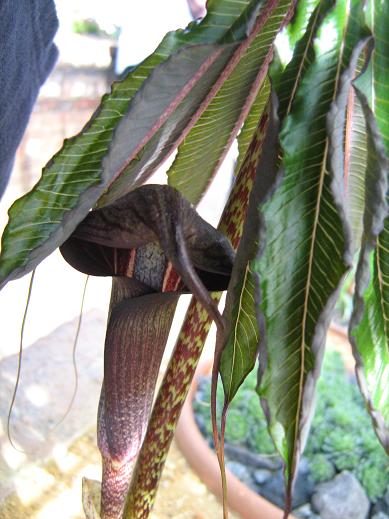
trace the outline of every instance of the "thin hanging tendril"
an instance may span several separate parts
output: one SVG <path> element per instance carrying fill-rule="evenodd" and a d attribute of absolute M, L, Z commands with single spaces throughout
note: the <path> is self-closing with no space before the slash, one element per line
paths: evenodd
<path fill-rule="evenodd" d="M 74 403 L 78 390 L 79 378 L 76 360 L 76 350 L 78 342 L 81 327 L 82 323 L 84 306 L 87 287 L 90 275 L 87 275 L 85 279 L 80 308 L 78 321 L 72 349 L 72 361 L 74 377 L 75 381 L 74 386 L 73 393 L 70 401 L 63 416 L 51 429 L 52 430 L 56 429 L 67 417 Z"/>
<path fill-rule="evenodd" d="M 27 299 L 22 321 L 20 336 L 18 363 L 17 371 L 16 380 L 7 418 L 7 436 L 12 446 L 16 451 L 20 452 L 25 453 L 25 451 L 21 449 L 17 448 L 12 439 L 10 430 L 12 413 L 16 398 L 18 390 L 20 380 L 22 363 L 23 347 L 24 337 L 24 332 L 26 321 L 27 314 L 30 302 L 32 290 L 33 283 L 35 274 L 35 268 L 32 272 L 29 285 Z"/>
<path fill-rule="evenodd" d="M 227 481 L 225 465 L 224 450 L 224 445 L 225 429 L 227 408 L 224 406 L 221 423 L 221 434 L 219 435 L 217 420 L 217 387 L 218 377 L 224 334 L 224 329 L 220 330 L 218 329 L 212 372 L 211 391 L 211 418 L 214 444 L 220 469 L 222 490 L 223 519 L 228 519 L 229 515 L 228 506 L 228 498 Z"/>

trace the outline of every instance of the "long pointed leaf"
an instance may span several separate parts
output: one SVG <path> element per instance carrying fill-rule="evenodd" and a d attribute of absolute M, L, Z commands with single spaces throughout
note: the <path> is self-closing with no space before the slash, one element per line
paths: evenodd
<path fill-rule="evenodd" d="M 364 107 L 368 129 L 369 155 L 368 171 L 366 181 L 366 205 L 364 219 L 364 228 L 361 254 L 356 278 L 355 299 L 355 307 L 350 326 L 350 336 L 356 356 L 358 378 L 378 436 L 385 449 L 389 452 L 389 400 L 388 396 L 389 334 L 389 216 L 384 219 L 382 231 L 380 228 L 382 216 L 388 203 L 388 192 L 386 192 L 386 203 L 382 198 L 384 187 L 383 173 L 388 179 L 389 135 L 389 79 L 387 74 L 389 50 L 389 35 L 387 29 L 389 21 L 389 6 L 387 2 L 372 0 L 370 4 L 371 16 L 371 27 L 375 40 L 375 46 L 368 70 L 358 81 L 357 85 L 363 92 L 362 101 L 366 105 L 367 99 L 375 116 L 380 136 L 376 135 L 375 123 L 368 108 Z M 381 138 L 386 154 L 385 158 L 380 145 Z"/>
<path fill-rule="evenodd" d="M 247 375 L 253 369 L 258 349 L 259 333 L 256 321 L 255 288 L 255 278 L 249 263 L 256 257 L 251 247 L 256 242 L 259 224 L 255 227 L 251 222 L 250 230 L 250 236 L 243 238 L 245 245 L 242 244 L 238 251 L 231 285 L 233 288 L 227 296 L 225 315 L 230 319 L 230 336 L 227 340 L 221 359 L 220 371 L 222 378 L 225 394 L 225 405 L 229 404 Z M 281 104 L 279 110 L 280 117 L 283 118 L 289 112 L 295 97 L 296 91 L 304 76 L 305 70 L 314 53 L 313 46 L 313 39 L 325 15 L 334 2 L 328 1 L 320 4 L 311 17 L 306 33 L 297 46 L 292 60 L 282 77 Z M 267 165 L 262 165 L 258 168 L 261 173 L 272 171 L 272 164 L 275 176 L 275 166 L 272 153 L 266 159 Z M 245 159 L 249 162 L 257 162 L 262 148 L 259 144 L 252 157 L 248 155 Z M 272 139 L 271 147 L 274 157 L 278 155 L 276 138 Z M 252 222 L 256 221 L 256 208 L 253 215 L 249 218 Z M 263 133 L 265 126 L 262 121 L 259 130 Z"/>
<path fill-rule="evenodd" d="M 303 36 L 297 43 L 295 47 L 292 60 L 287 66 L 282 76 L 282 82 L 277 88 L 277 92 L 279 99 L 279 114 L 281 122 L 289 113 L 292 105 L 295 100 L 297 90 L 310 64 L 315 58 L 314 40 L 325 16 L 334 4 L 334 0 L 322 0 L 313 12 L 309 20 L 306 31 Z"/>
<path fill-rule="evenodd" d="M 225 398 L 225 407 L 230 403 L 247 374 L 254 368 L 259 342 L 259 334 L 256 316 L 255 287 L 256 281 L 250 268 L 250 262 L 254 259 L 256 254 L 258 223 L 258 198 L 262 190 L 257 188 L 258 176 L 256 176 L 254 186 L 250 198 L 248 213 L 242 233 L 242 238 L 239 245 L 238 252 L 232 275 L 224 313 L 227 319 L 229 332 L 221 356 L 219 369 L 223 383 Z M 273 120 L 268 129 L 269 113 L 269 107 L 267 107 L 260 121 L 255 135 L 242 166 L 242 170 L 267 166 L 265 171 L 274 172 L 277 159 L 278 143 L 278 131 Z"/>
<path fill-rule="evenodd" d="M 355 94 L 353 90 L 350 91 L 345 136 L 345 180 L 348 202 L 348 217 L 350 222 L 355 250 L 358 250 L 361 244 L 361 240 L 363 224 L 363 217 L 365 202 L 365 178 L 367 162 L 367 133 L 365 119 L 360 100 Z"/>
<path fill-rule="evenodd" d="M 291 15 L 294 7 L 294 2 L 289 0 L 268 0 L 263 3 L 262 9 L 248 39 L 242 42 L 231 59 L 228 78 L 179 148 L 177 156 L 168 173 L 169 183 L 177 188 L 193 203 L 197 203 L 208 186 L 210 180 L 220 165 L 247 115 L 265 78 L 270 60 L 272 56 L 272 46 L 275 36 Z M 196 153 L 201 147 L 202 153 Z"/>
<path fill-rule="evenodd" d="M 185 138 L 187 134 L 211 102 L 228 77 L 231 69 L 239 58 L 239 51 L 229 52 L 229 57 L 219 75 L 212 84 L 213 88 L 209 89 L 210 81 L 209 73 L 205 74 L 203 78 L 186 99 L 178 105 L 176 110 L 167 121 L 139 153 L 134 161 L 130 162 L 117 179 L 99 201 L 99 205 L 108 204 L 129 191 L 128 182 L 133 177 L 138 178 L 138 183 L 152 174 L 156 169 L 176 148 Z M 238 8 L 235 2 L 227 7 L 224 0 L 220 2 L 212 2 L 208 7 L 208 14 L 200 26 L 204 26 L 204 30 L 214 24 L 220 24 L 225 17 L 224 23 L 231 23 L 229 30 L 222 34 L 222 38 L 215 39 L 223 44 L 232 43 L 243 40 L 243 46 L 247 40 L 244 36 L 249 36 L 250 29 L 258 11 L 258 1 L 252 0 L 244 0 Z M 215 30 L 212 34 L 214 40 L 219 31 Z M 192 117 L 183 117 L 189 112 Z M 194 110 L 190 111 L 192 103 Z M 201 103 L 197 101 L 203 99 Z M 205 90 L 203 82 L 206 86 Z"/>
<path fill-rule="evenodd" d="M 222 0 L 209 3 L 207 15 L 200 24 L 193 23 L 188 30 L 169 33 L 155 52 L 122 81 L 113 85 L 111 94 L 104 96 L 101 105 L 89 123 L 79 135 L 65 142 L 63 149 L 44 168 L 41 179 L 31 192 L 15 203 L 10 210 L 10 221 L 4 233 L 0 261 L 0 286 L 32 269 L 66 239 L 113 181 L 135 161 L 135 165 L 126 179 L 126 192 L 137 185 L 151 171 L 143 171 L 141 157 L 147 143 L 159 154 L 164 149 L 154 149 L 155 140 L 159 141 L 162 132 L 167 132 L 168 141 L 175 132 L 179 134 L 182 128 L 182 119 L 190 119 L 197 104 L 207 93 L 234 48 L 234 43 L 245 38 L 252 23 L 253 0 L 234 1 Z M 190 97 L 190 103 L 180 103 L 192 92 L 197 101 Z M 228 10 L 221 15 L 219 9 L 228 3 Z M 125 131 L 133 129 L 130 137 Z M 167 125 L 172 115 L 174 121 Z"/>
<path fill-rule="evenodd" d="M 319 373 L 325 336 L 340 283 L 351 262 L 349 233 L 343 205 L 343 130 L 348 91 L 361 47 L 358 42 L 366 37 L 361 11 L 350 13 L 346 2 L 337 2 L 335 9 L 326 16 L 314 41 L 315 60 L 309 64 L 281 133 L 284 175 L 282 183 L 271 199 L 262 207 L 263 219 L 260 241 L 264 247 L 254 267 L 260 282 L 261 312 L 260 380 L 259 391 L 274 442 L 284 460 L 287 485 L 287 511 L 290 506 L 291 492 L 297 464 L 305 439 L 311 417 L 315 382 Z"/>
<path fill-rule="evenodd" d="M 66 146 L 63 152 L 48 165 L 41 180 L 30 193 L 15 203 L 10 211 L 10 221 L 3 235 L 2 254 L 0 264 L 0 278 L 3 284 L 8 280 L 22 275 L 33 268 L 65 240 L 79 222 L 83 219 L 107 186 L 118 175 L 126 160 L 131 160 L 148 139 L 155 133 L 174 107 L 204 75 L 206 70 L 209 83 L 217 76 L 225 61 L 226 55 L 220 61 L 216 59 L 224 54 L 222 49 L 207 45 L 189 47 L 180 51 L 154 71 L 135 96 L 128 112 L 118 125 L 110 145 L 99 143 L 104 149 L 104 156 L 100 161 L 100 165 L 96 167 L 95 150 L 81 150 L 75 146 L 68 150 Z M 162 97 L 160 83 L 166 73 L 165 85 L 167 92 Z M 218 64 L 211 73 L 211 63 L 215 64 L 215 59 Z M 184 115 L 190 118 L 190 111 Z M 230 53 L 227 46 L 224 51 Z M 136 179 L 132 178 L 133 186 Z M 83 172 L 79 175 L 80 167 Z M 128 135 L 132 137 L 129 142 Z"/>
<path fill-rule="evenodd" d="M 191 383 L 211 322 L 209 317 L 201 306 L 196 300 L 192 300 L 186 316 L 171 359 L 155 403 L 145 439 L 140 453 L 128 498 L 124 519 L 146 519 L 153 505 L 159 481 L 173 436 L 176 424 Z M 238 247 L 246 214 L 249 196 L 252 188 L 257 162 L 247 160 L 246 167 L 241 167 L 221 220 L 219 228 L 230 240 L 234 248 Z M 247 153 L 250 157 L 261 148 L 263 129 L 266 125 L 267 118 L 263 117 L 263 124 L 259 138 L 255 135 Z M 221 293 L 213 295 L 216 301 L 220 300 Z"/>
<path fill-rule="evenodd" d="M 322 0 L 300 0 L 297 5 L 296 11 L 291 22 L 288 25 L 285 30 L 288 37 L 290 47 L 294 48 L 297 42 L 305 35 L 308 23 L 311 19 L 311 15 L 318 5 Z"/>

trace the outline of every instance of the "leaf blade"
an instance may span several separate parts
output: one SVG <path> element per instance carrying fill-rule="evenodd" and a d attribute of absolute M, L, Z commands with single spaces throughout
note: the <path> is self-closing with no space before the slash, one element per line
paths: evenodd
<path fill-rule="evenodd" d="M 249 372 L 253 369 L 258 349 L 258 339 L 259 333 L 257 325 L 251 326 L 239 322 L 241 315 L 241 307 L 240 302 L 246 303 L 248 312 L 252 321 L 256 319 L 256 308 L 254 303 L 254 282 L 250 268 L 250 263 L 256 255 L 251 252 L 246 238 L 245 244 L 238 253 L 238 258 L 242 254 L 247 259 L 243 260 L 244 268 L 240 267 L 241 271 L 237 279 L 233 278 L 231 285 L 236 287 L 232 290 L 235 295 L 234 300 L 227 296 L 226 313 L 232 321 L 231 326 L 235 331 L 234 338 L 230 336 L 227 340 L 222 356 L 220 369 L 225 393 L 226 405 L 230 403 L 239 387 Z M 313 14 L 308 25 L 308 30 L 297 46 L 293 58 L 282 77 L 282 85 L 279 114 L 282 119 L 289 112 L 294 100 L 296 91 L 304 76 L 304 72 L 308 62 L 312 57 L 313 51 L 311 47 L 313 39 L 325 15 L 334 3 L 329 1 L 320 4 Z M 252 157 L 249 152 L 245 159 L 250 163 L 257 163 L 263 146 L 257 142 L 252 151 Z M 266 160 L 266 165 L 258 166 L 260 172 L 273 170 L 274 180 L 276 175 L 276 165 L 270 155 Z M 237 353 L 240 349 L 235 347 L 239 343 L 245 344 L 246 359 L 236 363 Z M 276 138 L 267 144 L 271 146 L 273 156 L 277 156 L 278 152 Z M 261 141 L 266 127 L 262 120 L 257 136 L 257 140 Z M 256 240 L 256 231 L 252 231 L 252 236 L 248 241 L 252 243 Z M 246 298 L 242 298 L 240 290 L 247 291 Z M 246 329 L 251 329 L 251 334 L 247 336 Z M 256 217 L 253 213 L 250 218 L 255 221 Z M 247 288 L 246 282 L 250 285 L 251 290 Z M 246 322 L 246 316 L 242 319 Z M 268 110 L 265 116 L 268 117 Z"/>
<path fill-rule="evenodd" d="M 256 318 L 255 281 L 250 264 L 255 257 L 256 251 L 256 234 L 258 227 L 257 214 L 258 198 L 264 189 L 258 189 L 258 175 L 256 175 L 250 197 L 247 217 L 242 230 L 242 238 L 239 245 L 227 296 L 224 314 L 227 321 L 227 335 L 221 356 L 219 370 L 222 380 L 224 391 L 226 409 L 249 372 L 253 369 L 257 355 L 259 332 Z M 256 171 L 265 164 L 271 183 L 273 173 L 276 168 L 276 162 L 278 143 L 277 122 L 273 107 L 269 103 L 262 116 L 241 168 L 242 173 L 252 170 Z"/>
<path fill-rule="evenodd" d="M 388 189 L 384 185 L 388 180 L 389 134 L 389 102 L 387 69 L 388 65 L 389 38 L 387 32 L 387 24 L 389 20 L 389 9 L 387 3 L 372 0 L 369 5 L 371 13 L 370 25 L 375 39 L 375 45 L 369 65 L 365 73 L 356 82 L 358 94 L 364 106 L 366 124 L 368 128 L 369 156 L 366 178 L 366 193 L 361 252 L 356 277 L 354 309 L 349 329 L 350 341 L 352 342 L 357 365 L 358 380 L 377 434 L 384 448 L 389 452 L 389 411 L 387 387 L 387 372 L 389 364 L 388 348 L 389 342 L 389 292 L 387 284 L 389 273 L 389 242 Z M 382 194 L 386 194 L 386 200 L 382 199 Z M 371 113 L 375 113 L 375 121 Z"/>
<path fill-rule="evenodd" d="M 361 92 L 357 90 L 365 115 L 368 143 L 368 156 L 366 178 L 366 194 L 361 253 L 359 258 L 357 270 L 353 312 L 350 323 L 350 339 L 353 346 L 357 365 L 356 369 L 359 383 L 370 413 L 373 419 L 378 437 L 385 448 L 389 453 L 389 408 L 387 394 L 387 377 L 389 362 L 388 341 L 389 337 L 385 319 L 386 310 L 382 294 L 384 290 L 383 279 L 380 274 L 380 251 L 382 247 L 380 240 L 385 218 L 388 213 L 387 197 L 389 162 L 385 153 L 384 147 L 366 98 Z"/>
<path fill-rule="evenodd" d="M 188 310 L 171 359 L 159 391 L 137 465 L 135 474 L 129 493 L 124 517 L 130 517 L 137 514 L 142 517 L 147 517 L 155 498 L 157 485 L 163 469 L 169 447 L 173 438 L 174 429 L 187 394 L 206 338 L 211 324 L 210 318 L 199 303 L 193 299 Z M 240 168 L 234 185 L 220 222 L 219 229 L 229 238 L 234 249 L 238 247 L 247 210 L 248 200 L 253 184 L 256 167 L 255 163 L 248 162 L 246 168 Z M 217 293 L 212 296 L 217 302 L 220 298 L 221 294 Z M 182 362 L 183 357 L 187 362 Z M 259 143 L 255 141 L 253 146 Z"/>
<path fill-rule="evenodd" d="M 365 180 L 368 150 L 367 141 L 367 132 L 365 120 L 361 103 L 358 96 L 351 89 L 347 117 L 348 120 L 345 133 L 345 179 L 347 196 L 349 200 L 348 211 L 348 216 L 351 226 L 355 251 L 360 248 L 363 225 L 363 217 L 365 198 Z"/>
<path fill-rule="evenodd" d="M 316 60 L 309 64 L 301 82 L 280 136 L 283 155 L 284 178 L 274 196 L 262 206 L 261 242 L 266 239 L 254 267 L 259 279 L 261 305 L 260 316 L 262 320 L 260 354 L 259 392 L 275 445 L 284 459 L 287 488 L 287 512 L 290 507 L 291 493 L 298 460 L 310 423 L 313 391 L 320 367 L 325 334 L 342 277 L 351 264 L 349 232 L 343 205 L 343 160 L 342 146 L 345 110 L 348 90 L 361 46 L 358 42 L 366 36 L 361 12 L 346 16 L 346 3 L 337 2 L 335 9 L 328 13 L 313 41 Z M 332 32 L 331 44 L 324 34 L 330 27 Z"/>

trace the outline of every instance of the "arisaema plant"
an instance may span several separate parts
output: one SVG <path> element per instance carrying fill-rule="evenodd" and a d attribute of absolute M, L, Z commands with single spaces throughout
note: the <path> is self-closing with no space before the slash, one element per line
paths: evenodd
<path fill-rule="evenodd" d="M 84 129 L 66 143 L 47 165 L 34 189 L 13 204 L 3 237 L 0 264 L 0 285 L 31 271 L 58 246 L 70 265 L 91 275 L 113 276 L 113 285 L 105 347 L 105 374 L 99 411 L 98 434 L 103 463 L 100 512 L 90 496 L 91 482 L 85 482 L 84 503 L 87 517 L 138 519 L 149 517 L 174 429 L 212 319 L 218 327 L 213 378 L 213 413 L 218 372 L 221 377 L 226 400 L 220 425 L 214 416 L 215 442 L 223 474 L 223 435 L 229 404 L 258 358 L 258 394 L 267 417 L 270 434 L 284 462 L 286 491 L 285 518 L 289 514 L 294 478 L 312 418 L 316 380 L 319 376 L 327 328 L 345 275 L 356 265 L 354 307 L 350 327 L 358 380 L 377 435 L 389 453 L 389 351 L 389 222 L 388 217 L 389 85 L 389 3 L 382 0 L 208 0 L 206 17 L 185 29 L 167 34 L 155 52 L 113 87 Z M 193 209 L 211 183 L 230 146 L 237 138 L 239 150 L 231 192 L 217 231 L 203 221 Z M 152 408 L 156 377 L 177 298 L 184 290 L 194 295 L 159 392 Z M 178 151 L 166 177 L 170 187 L 141 186 L 174 151 Z M 220 291 L 229 288 L 222 316 L 217 307 Z"/>

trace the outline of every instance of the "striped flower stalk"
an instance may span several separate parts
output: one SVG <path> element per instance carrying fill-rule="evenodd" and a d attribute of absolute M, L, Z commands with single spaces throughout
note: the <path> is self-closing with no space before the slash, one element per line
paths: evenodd
<path fill-rule="evenodd" d="M 194 299 L 190 305 L 156 400 L 133 477 L 124 515 L 124 519 L 147 519 L 154 504 L 159 482 L 181 410 L 187 395 L 212 321 L 200 303 Z M 228 237 L 234 249 L 237 248 L 241 237 L 249 199 L 269 120 L 269 109 L 265 108 L 253 135 L 220 222 L 219 230 Z M 218 302 L 221 294 L 216 292 L 214 299 Z"/>

